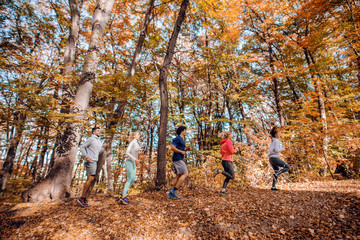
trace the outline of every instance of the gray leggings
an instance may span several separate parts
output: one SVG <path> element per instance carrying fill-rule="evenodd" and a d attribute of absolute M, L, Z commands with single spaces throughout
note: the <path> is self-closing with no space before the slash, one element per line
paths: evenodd
<path fill-rule="evenodd" d="M 278 158 L 271 157 L 269 160 L 274 170 L 276 175 L 279 176 L 281 174 L 290 170 L 290 166 L 285 162 Z M 275 179 L 273 179 L 273 182 L 272 187 L 275 187 L 276 183 Z M 281 171 L 280 169 L 279 171 L 279 167 L 282 167 Z"/>

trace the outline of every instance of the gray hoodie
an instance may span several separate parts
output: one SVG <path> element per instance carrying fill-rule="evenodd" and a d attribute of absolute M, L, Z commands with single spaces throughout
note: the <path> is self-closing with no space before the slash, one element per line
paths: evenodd
<path fill-rule="evenodd" d="M 93 134 L 90 138 L 89 138 L 80 146 L 80 150 L 82 154 L 86 157 L 90 157 L 92 161 L 98 161 L 99 153 L 101 153 L 103 151 L 102 144 L 98 136 Z"/>
<path fill-rule="evenodd" d="M 280 152 L 285 149 L 281 146 L 281 142 L 276 138 L 273 138 L 269 149 L 268 154 L 269 158 L 280 158 Z"/>

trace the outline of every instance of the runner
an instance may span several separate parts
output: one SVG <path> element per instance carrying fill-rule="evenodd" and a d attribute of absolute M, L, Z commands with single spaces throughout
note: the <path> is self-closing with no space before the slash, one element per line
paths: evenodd
<path fill-rule="evenodd" d="M 120 199 L 121 203 L 126 205 L 130 203 L 129 202 L 126 196 L 127 196 L 127 192 L 130 187 L 135 180 L 136 174 L 136 164 L 138 161 L 138 154 L 140 150 L 140 145 L 139 147 L 138 140 L 140 139 L 140 135 L 139 132 L 131 132 L 129 135 L 128 142 L 129 140 L 129 145 L 126 152 L 127 157 L 125 164 L 127 176 L 127 180 L 124 187 L 123 192 L 122 198 Z"/>
<path fill-rule="evenodd" d="M 284 149 L 281 145 L 281 143 L 278 138 L 279 138 L 279 135 L 277 127 L 273 127 L 270 133 L 272 137 L 272 141 L 270 145 L 268 153 L 269 159 L 269 161 L 273 168 L 275 172 L 273 175 L 273 180 L 271 190 L 280 190 L 276 188 L 276 184 L 279 175 L 290 170 L 290 166 L 285 162 L 280 159 L 280 152 Z M 278 167 L 282 167 L 281 171 Z"/>
<path fill-rule="evenodd" d="M 170 191 L 168 197 L 176 199 L 180 199 L 179 195 L 178 194 L 178 190 L 185 180 L 188 175 L 188 170 L 186 165 L 183 159 L 186 153 L 185 150 L 185 136 L 187 133 L 187 129 L 185 126 L 181 126 L 177 128 L 176 133 L 177 135 L 173 140 L 171 144 L 171 149 L 174 153 L 172 158 L 174 167 L 174 171 L 176 175 L 176 179 L 175 181 L 174 188 Z"/>
<path fill-rule="evenodd" d="M 220 152 L 222 156 L 222 165 L 225 171 L 221 171 L 218 167 L 215 171 L 214 178 L 217 174 L 221 173 L 226 177 L 223 184 L 223 188 L 221 192 L 222 194 L 226 194 L 228 193 L 226 190 L 228 184 L 230 180 L 235 178 L 235 175 L 234 170 L 232 165 L 233 161 L 233 153 L 237 153 L 238 149 L 233 149 L 233 146 L 231 141 L 232 137 L 231 133 L 228 131 L 223 131 L 223 132 L 219 134 L 219 136 L 224 139 L 221 141 L 221 147 Z"/>
<path fill-rule="evenodd" d="M 80 204 L 80 205 L 85 207 L 89 206 L 89 204 L 86 198 L 88 192 L 91 185 L 95 180 L 96 171 L 97 169 L 97 165 L 99 154 L 103 151 L 106 146 L 106 144 L 103 145 L 103 148 L 101 142 L 99 138 L 100 138 L 100 133 L 101 131 L 99 127 L 94 127 L 92 130 L 92 136 L 85 141 L 80 147 L 80 150 L 84 157 L 85 155 L 85 160 L 84 165 L 86 170 L 87 180 L 85 184 L 84 183 L 83 191 L 81 197 L 77 200 Z"/>

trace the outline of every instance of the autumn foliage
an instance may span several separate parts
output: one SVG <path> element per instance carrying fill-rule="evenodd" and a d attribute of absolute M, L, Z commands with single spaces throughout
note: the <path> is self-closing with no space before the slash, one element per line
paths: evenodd
<path fill-rule="evenodd" d="M 271 169 L 268 164 L 267 151 L 270 142 L 269 129 L 274 125 L 280 126 L 284 151 L 282 156 L 292 167 L 292 171 L 281 181 L 290 182 L 336 178 L 358 178 L 360 166 L 360 94 L 360 10 L 358 1 L 312 0 L 307 1 L 293 0 L 257 0 L 205 1 L 191 1 L 176 44 L 167 79 L 169 104 L 168 110 L 167 141 L 174 137 L 176 126 L 183 124 L 190 128 L 186 143 L 193 148 L 185 157 L 191 173 L 186 186 L 211 184 L 209 178 L 215 168 L 220 166 L 219 142 L 218 133 L 225 129 L 232 131 L 234 143 L 240 150 L 235 158 L 236 186 L 266 186 L 270 184 Z M 75 117 L 76 113 L 67 111 L 73 103 L 84 65 L 92 30 L 92 15 L 97 1 L 75 1 L 80 14 L 79 33 L 72 61 L 64 66 L 64 57 L 69 31 L 72 24 L 68 1 L 6 1 L 1 5 L 0 56 L 0 136 L 2 190 L 6 189 L 7 183 L 20 178 L 29 180 L 35 184 L 43 180 L 52 169 L 58 136 L 66 133 L 65 126 L 75 122 L 81 126 L 81 142 L 89 136 L 91 128 L 95 125 L 107 129 L 101 139 L 108 140 L 112 135 L 111 160 L 101 173 L 96 191 L 107 191 L 108 172 L 114 180 L 114 193 L 119 194 L 126 178 L 124 167 L 127 134 L 132 130 L 141 131 L 143 148 L 137 179 L 139 189 L 152 188 L 156 175 L 160 106 L 158 79 L 181 1 L 156 1 L 151 13 L 151 18 L 134 76 L 128 81 L 128 71 L 148 5 L 147 1 L 117 1 L 99 47 L 99 63 L 95 70 L 94 86 L 85 115 L 80 120 Z M 73 172 L 72 189 L 76 196 L 85 178 L 81 155 L 77 156 Z M 170 151 L 167 152 L 167 185 L 172 180 Z M 124 103 L 124 111 L 116 118 L 116 106 Z M 109 127 L 109 122 L 116 122 L 114 129 Z M 71 65 L 71 70 L 65 73 L 65 68 Z"/>

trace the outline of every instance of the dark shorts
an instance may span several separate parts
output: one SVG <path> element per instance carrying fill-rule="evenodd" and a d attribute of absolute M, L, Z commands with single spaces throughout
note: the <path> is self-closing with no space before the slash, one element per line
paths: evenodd
<path fill-rule="evenodd" d="M 179 175 L 186 173 L 188 173 L 188 170 L 186 165 L 184 161 L 182 160 L 178 160 L 180 161 L 173 161 L 174 169 L 175 174 L 181 174 Z"/>
<path fill-rule="evenodd" d="M 96 174 L 97 167 L 97 163 L 96 161 L 88 162 L 85 161 L 84 165 L 86 170 L 86 175 L 89 176 L 95 176 Z"/>

